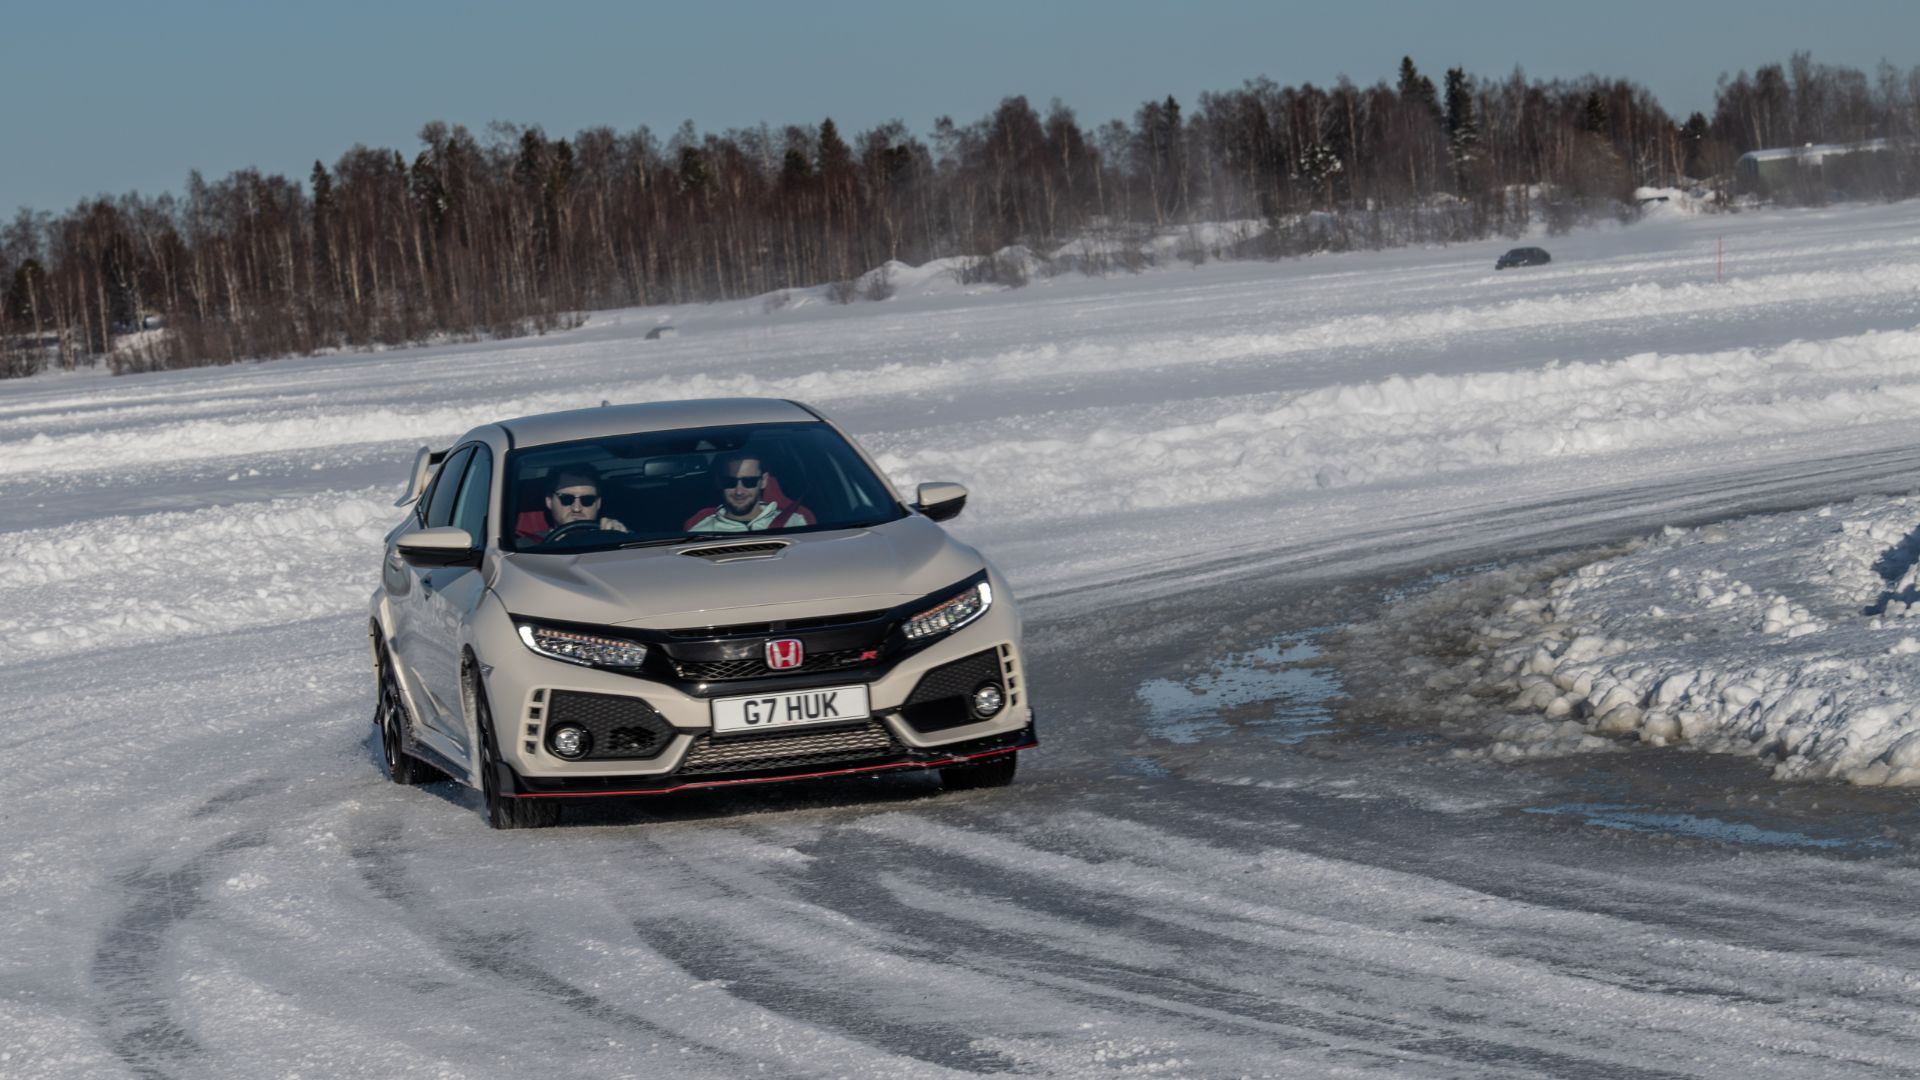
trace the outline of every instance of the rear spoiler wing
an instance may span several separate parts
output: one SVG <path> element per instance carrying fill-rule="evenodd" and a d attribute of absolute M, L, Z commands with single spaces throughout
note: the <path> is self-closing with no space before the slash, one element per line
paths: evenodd
<path fill-rule="evenodd" d="M 394 507 L 406 507 L 416 502 L 424 492 L 434 466 L 439 464 L 447 457 L 449 450 L 436 451 L 426 446 L 420 446 L 416 452 L 409 477 L 408 486 L 400 499 L 395 502 Z"/>

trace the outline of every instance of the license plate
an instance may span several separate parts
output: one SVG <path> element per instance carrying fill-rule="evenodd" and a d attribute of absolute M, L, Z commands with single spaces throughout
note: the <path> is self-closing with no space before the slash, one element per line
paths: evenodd
<path fill-rule="evenodd" d="M 713 729 L 716 735 L 866 719 L 870 716 L 868 690 L 863 684 L 759 695 L 722 698 L 711 702 Z"/>

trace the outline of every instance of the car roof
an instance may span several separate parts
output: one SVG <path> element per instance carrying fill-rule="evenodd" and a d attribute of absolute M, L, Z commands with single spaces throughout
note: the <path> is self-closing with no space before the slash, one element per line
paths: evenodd
<path fill-rule="evenodd" d="M 576 440 L 644 432 L 727 425 L 821 420 L 818 414 L 798 402 L 769 398 L 727 398 L 622 404 L 537 414 L 499 422 L 517 446 L 535 446 Z"/>

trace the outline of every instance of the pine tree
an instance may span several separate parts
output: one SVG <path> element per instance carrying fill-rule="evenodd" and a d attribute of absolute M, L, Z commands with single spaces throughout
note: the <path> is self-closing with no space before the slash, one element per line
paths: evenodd
<path fill-rule="evenodd" d="M 1700 112 L 1696 111 L 1690 115 L 1679 134 L 1683 157 L 1683 172 L 1688 178 L 1699 179 L 1705 176 L 1704 153 L 1710 129 L 1709 120 Z"/>
<path fill-rule="evenodd" d="M 1437 124 L 1442 120 L 1442 113 L 1435 87 L 1431 79 L 1419 73 L 1410 57 L 1403 57 L 1397 89 L 1402 101 L 1415 107 Z"/>
<path fill-rule="evenodd" d="M 549 192 L 557 199 L 564 196 L 571 186 L 575 175 L 575 162 L 573 148 L 567 139 L 560 139 L 552 145 L 551 162 L 546 185 Z"/>
<path fill-rule="evenodd" d="M 818 169 L 822 174 L 832 178 L 850 168 L 852 159 L 851 151 L 838 133 L 836 125 L 830 117 L 821 123 L 819 134 Z"/>
<path fill-rule="evenodd" d="M 449 206 L 447 195 L 433 166 L 429 151 L 422 151 L 416 157 L 409 174 L 409 193 L 415 204 L 426 216 L 436 233 L 443 225 Z"/>
<path fill-rule="evenodd" d="M 324 280 L 330 282 L 333 255 L 332 242 L 332 220 L 335 199 L 333 180 L 321 162 L 316 159 L 310 177 L 311 188 L 312 279 L 317 285 Z M 316 292 L 324 291 L 316 287 Z"/>
<path fill-rule="evenodd" d="M 681 148 L 678 175 L 681 191 L 691 196 L 699 196 L 705 192 L 710 182 L 710 175 L 703 155 L 699 148 L 691 146 Z"/>
<path fill-rule="evenodd" d="M 522 131 L 519 142 L 519 152 L 514 163 L 513 174 L 515 181 L 530 195 L 537 192 L 544 184 L 546 149 L 544 137 L 540 129 L 536 127 Z"/>
<path fill-rule="evenodd" d="M 1593 134 L 1605 136 L 1610 133 L 1609 114 L 1605 103 L 1597 91 L 1590 91 L 1583 106 L 1582 115 L 1582 130 Z"/>
<path fill-rule="evenodd" d="M 0 312 L 8 320 L 25 324 L 36 330 L 40 327 L 41 304 L 46 292 L 46 274 L 38 260 L 29 256 L 16 269 Z"/>
<path fill-rule="evenodd" d="M 1182 220 L 1188 216 L 1189 201 L 1188 194 L 1188 173 L 1184 126 L 1182 122 L 1180 105 L 1171 93 L 1166 99 L 1163 106 L 1169 169 L 1172 182 L 1173 209 Z"/>
<path fill-rule="evenodd" d="M 1294 175 L 1319 197 L 1322 204 L 1328 210 L 1332 209 L 1334 180 L 1342 173 L 1344 166 L 1340 154 L 1325 142 L 1316 141 L 1305 152 Z"/>
<path fill-rule="evenodd" d="M 330 175 L 322 163 L 316 159 L 310 175 L 313 212 L 316 225 L 323 220 L 333 204 L 333 183 Z"/>
<path fill-rule="evenodd" d="M 813 173 L 812 166 L 804 153 L 797 148 L 790 147 L 785 152 L 782 160 L 781 179 L 782 188 L 790 192 L 797 191 L 803 187 L 811 180 Z"/>
<path fill-rule="evenodd" d="M 1469 173 L 1480 156 L 1480 134 L 1473 113 L 1473 100 L 1467 77 L 1463 69 L 1455 67 L 1446 72 L 1446 121 L 1449 143 L 1449 152 L 1454 171 L 1457 194 L 1469 195 L 1471 186 Z"/>

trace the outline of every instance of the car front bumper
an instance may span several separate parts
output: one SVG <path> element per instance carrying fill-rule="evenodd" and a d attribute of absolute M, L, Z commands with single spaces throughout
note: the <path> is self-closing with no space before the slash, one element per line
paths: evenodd
<path fill-rule="evenodd" d="M 948 767 L 1000 757 L 1038 746 L 1037 734 L 1031 720 L 1025 728 L 1005 734 L 964 741 L 937 749 L 894 748 L 868 757 L 817 765 L 791 765 L 743 770 L 722 775 L 607 776 L 597 777 L 548 777 L 514 774 L 511 794 L 517 797 L 553 798 L 661 794 L 690 790 Z"/>
<path fill-rule="evenodd" d="M 929 646 L 871 666 L 785 678 L 772 677 L 692 686 L 566 663 L 533 653 L 517 639 L 511 619 L 498 609 L 476 627 L 499 759 L 514 775 L 501 778 L 501 790 L 523 795 L 639 794 L 854 773 L 941 767 L 1011 753 L 1037 745 L 1020 647 L 1020 620 L 1010 600 L 998 603 L 977 619 Z M 715 735 L 712 704 L 717 698 L 851 685 L 866 688 L 870 717 L 838 724 L 794 725 L 761 732 Z M 573 722 L 624 740 L 623 755 L 567 760 L 554 753 L 546 736 L 553 726 Z M 965 704 L 974 689 L 988 680 L 1000 685 L 1006 703 L 996 715 L 982 719 Z"/>

